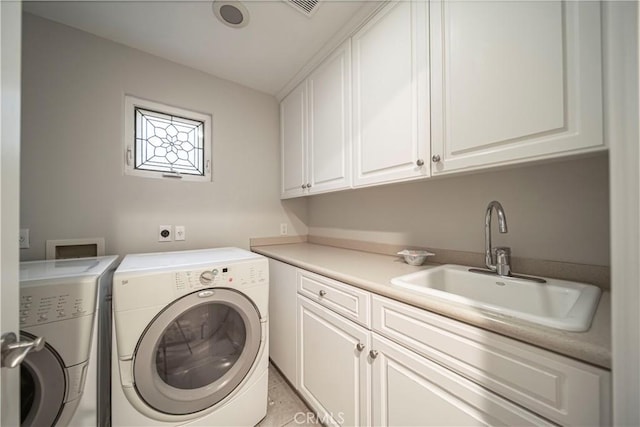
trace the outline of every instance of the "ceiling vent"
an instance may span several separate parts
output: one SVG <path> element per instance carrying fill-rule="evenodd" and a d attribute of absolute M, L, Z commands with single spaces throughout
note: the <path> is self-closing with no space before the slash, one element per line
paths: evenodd
<path fill-rule="evenodd" d="M 282 0 L 286 3 L 303 14 L 308 17 L 312 17 L 314 13 L 315 13 L 319 6 L 319 0 Z"/>

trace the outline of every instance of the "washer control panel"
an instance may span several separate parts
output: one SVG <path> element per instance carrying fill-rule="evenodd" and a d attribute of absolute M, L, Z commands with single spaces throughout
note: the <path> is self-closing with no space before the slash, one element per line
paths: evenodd
<path fill-rule="evenodd" d="M 20 288 L 20 308 L 19 315 L 21 327 L 43 324 L 92 314 L 95 310 L 97 283 L 91 283 L 85 282 L 81 283 L 38 286 L 28 286 Z"/>
<path fill-rule="evenodd" d="M 200 288 L 211 287 L 221 287 L 238 288 L 268 283 L 268 262 L 254 261 L 252 262 L 237 263 L 226 265 L 215 266 L 209 269 L 199 270 L 182 271 L 176 273 L 176 290 L 181 291 L 188 291 Z"/>

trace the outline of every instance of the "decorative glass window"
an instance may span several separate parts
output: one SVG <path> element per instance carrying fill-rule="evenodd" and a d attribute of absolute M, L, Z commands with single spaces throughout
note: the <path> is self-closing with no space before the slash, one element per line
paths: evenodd
<path fill-rule="evenodd" d="M 126 155 L 125 174 L 159 178 L 179 179 L 193 181 L 211 181 L 211 116 L 200 113 L 140 99 L 126 95 L 125 100 L 125 147 Z"/>

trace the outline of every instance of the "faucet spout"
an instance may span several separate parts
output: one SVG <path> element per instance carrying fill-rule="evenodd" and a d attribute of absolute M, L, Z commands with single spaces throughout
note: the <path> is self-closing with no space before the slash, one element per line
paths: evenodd
<path fill-rule="evenodd" d="M 498 201 L 491 201 L 487 207 L 485 217 L 485 263 L 487 268 L 492 271 L 497 271 L 498 268 L 496 264 L 493 260 L 492 235 L 491 228 L 492 212 L 495 210 L 498 220 L 499 233 L 507 233 L 508 231 L 506 215 L 502 206 Z M 500 270 L 510 272 L 509 268 Z"/>

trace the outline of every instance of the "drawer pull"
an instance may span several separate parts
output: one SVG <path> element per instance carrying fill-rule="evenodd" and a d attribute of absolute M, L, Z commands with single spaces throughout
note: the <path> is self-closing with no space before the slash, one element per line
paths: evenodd
<path fill-rule="evenodd" d="M 370 350 L 369 355 L 371 359 L 376 359 L 378 356 L 378 351 L 376 350 Z"/>
<path fill-rule="evenodd" d="M 326 291 L 322 290 L 319 291 L 319 296 L 322 297 L 324 297 L 326 295 Z"/>
<path fill-rule="evenodd" d="M 359 342 L 356 346 L 357 351 L 362 352 L 364 350 L 365 346 L 364 344 L 360 343 Z"/>

